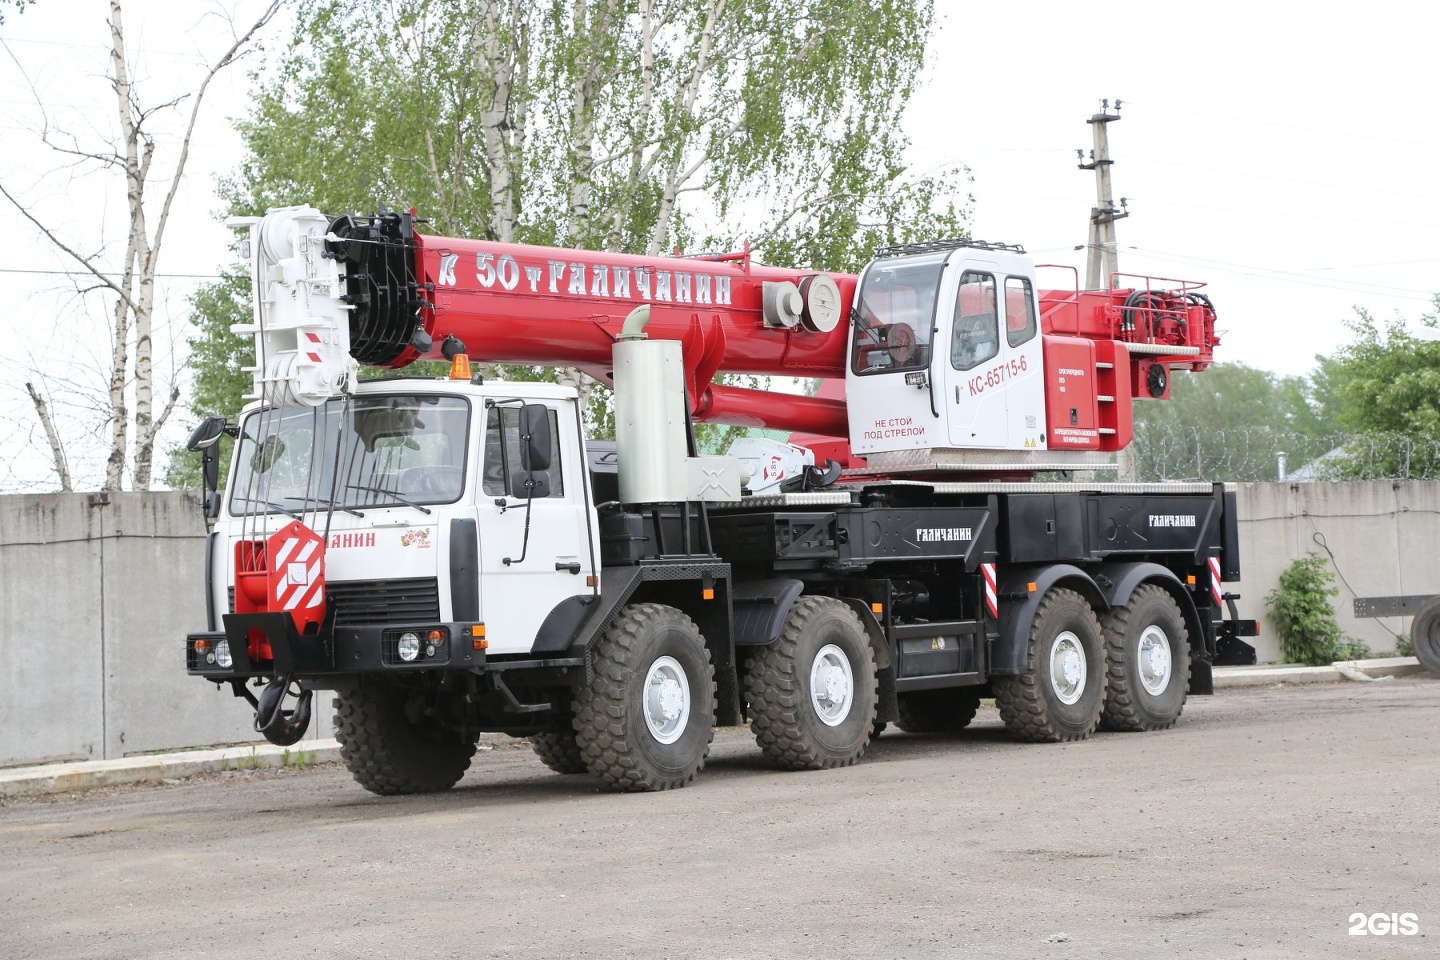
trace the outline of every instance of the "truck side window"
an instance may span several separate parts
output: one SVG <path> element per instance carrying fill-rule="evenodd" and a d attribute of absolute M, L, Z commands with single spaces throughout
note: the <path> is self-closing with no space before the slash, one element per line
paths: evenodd
<path fill-rule="evenodd" d="M 521 470 L 519 422 L 519 406 L 497 406 L 490 408 L 487 415 L 482 485 L 483 492 L 489 497 L 515 496 L 512 486 L 515 474 Z M 562 469 L 557 412 L 553 409 L 548 412 L 551 424 L 551 464 L 546 472 L 549 478 L 550 490 L 549 497 L 556 498 L 564 496 Z"/>
<path fill-rule="evenodd" d="M 1030 280 L 1018 277 L 1007 277 L 1005 285 L 1005 297 L 1007 341 L 1011 347 L 1016 347 L 1030 340 L 1036 334 L 1037 324 Z"/>
<path fill-rule="evenodd" d="M 951 348 L 951 365 L 958 370 L 968 370 L 996 356 L 999 342 L 995 278 L 990 274 L 967 271 L 962 275 L 955 309 Z"/>

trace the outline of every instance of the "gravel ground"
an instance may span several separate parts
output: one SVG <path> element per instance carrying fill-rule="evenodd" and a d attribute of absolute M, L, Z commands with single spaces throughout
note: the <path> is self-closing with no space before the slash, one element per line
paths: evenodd
<path fill-rule="evenodd" d="M 1012 743 L 990 707 L 961 736 L 927 737 L 886 732 L 858 767 L 799 775 L 768 770 L 745 729 L 720 730 L 706 771 L 687 789 L 652 795 L 601 794 L 589 777 L 552 775 L 522 743 L 485 750 L 456 790 L 436 797 L 379 798 L 362 791 L 340 766 L 231 773 L 0 804 L 0 955 L 7 958 L 374 957 L 761 957 L 1319 958 L 1440 956 L 1439 678 L 1247 690 L 1191 700 L 1177 728 L 1156 734 L 1102 734 L 1085 743 L 1044 747 Z M 1347 933 L 1356 914 L 1413 913 L 1418 933 L 1358 936 Z"/>

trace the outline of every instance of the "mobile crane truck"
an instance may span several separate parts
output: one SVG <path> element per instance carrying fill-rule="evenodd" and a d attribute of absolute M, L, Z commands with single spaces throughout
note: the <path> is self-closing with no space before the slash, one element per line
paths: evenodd
<path fill-rule="evenodd" d="M 1075 741 L 1104 728 L 1150 732 L 1174 725 L 1189 693 L 1212 693 L 1211 663 L 1248 648 L 1223 583 L 1239 578 L 1235 494 L 1222 485 L 1037 482 L 1037 472 L 1103 469 L 1131 438 L 1133 401 L 1166 399 L 1172 369 L 1204 370 L 1217 342 L 1214 307 L 1195 283 L 1143 280 L 1130 288 L 1038 290 L 1033 262 L 1020 247 L 961 240 L 886 249 L 857 276 L 760 266 L 746 253 L 685 258 L 594 253 L 421 235 L 411 212 L 332 218 L 299 206 L 247 221 L 253 290 L 254 394 L 236 425 L 211 417 L 190 438 L 206 474 L 208 628 L 186 637 L 187 670 L 250 701 L 260 734 L 290 745 L 306 732 L 315 690 L 335 691 L 335 734 L 356 781 L 379 794 L 447 790 L 464 774 L 484 730 L 525 736 L 552 770 L 592 774 L 619 791 L 680 788 L 702 771 L 716 725 L 750 724 L 762 754 L 784 769 L 832 768 L 855 763 L 887 722 L 917 732 L 958 731 L 991 696 L 1009 730 L 1025 741 Z M 615 441 L 588 444 L 576 389 L 552 384 L 487 380 L 469 373 L 470 356 L 490 362 L 575 366 L 614 388 Z M 701 420 L 792 430 L 791 443 L 745 438 L 726 456 L 698 456 L 690 425 Z M 825 378 L 817 396 L 788 396 L 713 382 L 718 371 Z M 358 363 L 391 368 L 443 357 L 450 377 L 358 379 Z M 236 438 L 228 484 L 219 490 L 217 440 Z"/>

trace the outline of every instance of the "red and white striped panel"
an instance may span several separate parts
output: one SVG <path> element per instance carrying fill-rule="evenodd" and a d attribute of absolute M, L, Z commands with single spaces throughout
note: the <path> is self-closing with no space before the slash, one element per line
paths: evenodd
<path fill-rule="evenodd" d="M 1220 561 L 1218 557 L 1210 557 L 1208 560 L 1211 578 L 1210 588 L 1212 594 L 1212 598 L 1217 608 L 1222 605 L 1221 586 L 1222 582 Z"/>
<path fill-rule="evenodd" d="M 991 617 L 998 619 L 998 608 L 996 578 L 996 563 L 982 563 L 981 568 L 984 584 L 985 600 L 987 609 Z"/>
<path fill-rule="evenodd" d="M 275 578 L 275 603 L 286 611 L 292 611 L 303 605 L 307 609 L 314 608 L 323 602 L 323 582 L 319 575 L 323 552 L 319 550 L 320 540 L 292 537 L 285 540 L 274 558 L 272 570 L 284 570 L 284 575 Z"/>

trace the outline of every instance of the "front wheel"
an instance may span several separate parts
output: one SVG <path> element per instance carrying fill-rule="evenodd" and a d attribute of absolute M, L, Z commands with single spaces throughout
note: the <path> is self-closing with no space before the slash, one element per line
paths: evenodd
<path fill-rule="evenodd" d="M 367 790 L 382 795 L 435 792 L 448 789 L 463 776 L 477 748 L 474 740 L 429 721 L 419 709 L 421 695 L 384 678 L 361 677 L 354 689 L 340 692 L 335 699 L 334 727 L 343 760 L 356 781 Z"/>
<path fill-rule="evenodd" d="M 627 605 L 593 649 L 593 682 L 575 691 L 573 725 L 576 742 L 588 770 L 614 789 L 624 791 L 653 791 L 685 786 L 702 770 L 712 740 L 716 699 L 714 673 L 708 651 L 694 622 L 680 610 L 659 604 L 647 603 Z"/>
<path fill-rule="evenodd" d="M 1100 626 L 1093 610 L 1081 595 L 1067 588 L 1052 588 L 1040 602 L 1030 628 L 1027 650 L 1027 671 L 1021 676 L 993 676 L 992 687 L 1003 722 L 1016 737 L 1033 742 L 1060 742 L 1086 739 L 1097 729 L 1105 692 L 1105 658 Z"/>
<path fill-rule="evenodd" d="M 1150 731 L 1172 727 L 1182 713 L 1187 694 L 1190 670 L 1188 633 L 1180 610 L 1171 596 L 1160 586 L 1149 584 L 1138 587 L 1126 604 L 1107 613 L 1101 625 L 1106 647 L 1108 687 L 1101 723 L 1107 730 Z"/>
<path fill-rule="evenodd" d="M 789 612 L 779 638 L 750 658 L 745 680 L 752 730 L 765 757 L 786 769 L 824 769 L 853 764 L 863 755 L 873 733 L 878 695 L 873 651 L 858 617 L 844 602 L 828 597 L 809 596 L 799 598 Z"/>

